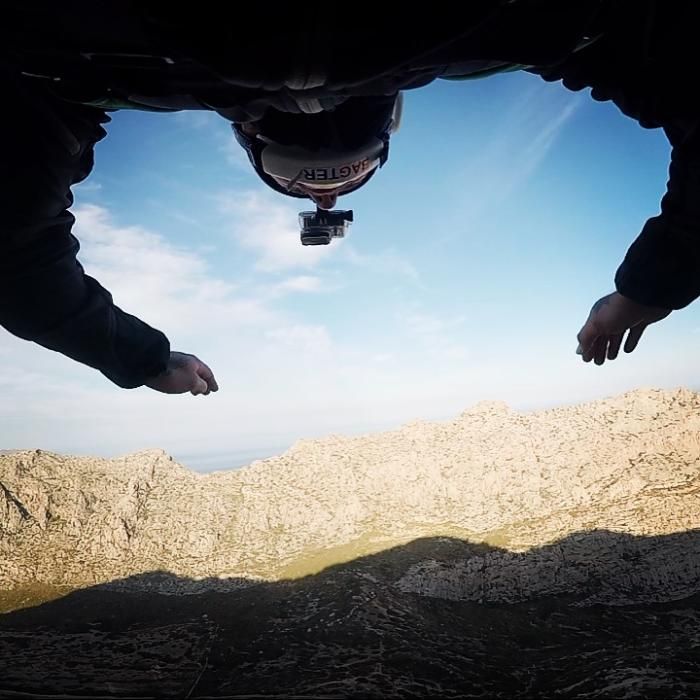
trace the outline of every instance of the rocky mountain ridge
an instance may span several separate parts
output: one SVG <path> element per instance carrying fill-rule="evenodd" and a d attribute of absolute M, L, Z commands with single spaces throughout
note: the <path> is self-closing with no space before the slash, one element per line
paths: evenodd
<path fill-rule="evenodd" d="M 0 456 L 0 587 L 39 583 L 80 587 L 161 569 L 191 579 L 272 580 L 314 573 L 327 566 L 426 536 L 451 536 L 521 552 L 577 532 L 604 529 L 634 535 L 661 535 L 697 527 L 700 510 L 700 394 L 684 389 L 673 391 L 638 391 L 598 402 L 521 414 L 500 403 L 480 403 L 449 422 L 414 422 L 394 431 L 358 437 L 334 437 L 299 442 L 279 457 L 259 461 L 237 471 L 196 475 L 157 449 L 112 460 L 61 456 L 37 450 Z"/>
<path fill-rule="evenodd" d="M 157 449 L 112 460 L 67 457 L 36 451 L 0 455 L 0 697 L 113 698 L 448 698 L 687 698 L 700 696 L 697 650 L 700 643 L 700 393 L 681 391 L 640 391 L 598 402 L 524 414 L 499 403 L 481 403 L 446 423 L 417 422 L 383 434 L 299 442 L 284 454 L 230 473 L 194 474 Z"/>

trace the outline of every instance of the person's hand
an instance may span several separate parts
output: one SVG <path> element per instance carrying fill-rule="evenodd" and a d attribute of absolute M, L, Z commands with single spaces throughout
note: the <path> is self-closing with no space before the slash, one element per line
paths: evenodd
<path fill-rule="evenodd" d="M 193 355 L 179 352 L 171 352 L 167 369 L 164 373 L 146 381 L 145 386 L 160 392 L 170 394 L 181 394 L 189 391 L 192 395 L 207 394 L 218 391 L 218 385 L 210 368 Z"/>
<path fill-rule="evenodd" d="M 596 365 L 602 365 L 606 359 L 614 360 L 618 355 L 625 333 L 629 330 L 624 346 L 624 351 L 629 354 L 634 350 L 647 326 L 665 318 L 671 313 L 670 309 L 642 305 L 616 292 L 600 298 L 593 306 L 586 322 L 577 337 L 579 344 L 577 351 L 582 356 L 584 363 L 594 360 Z"/>

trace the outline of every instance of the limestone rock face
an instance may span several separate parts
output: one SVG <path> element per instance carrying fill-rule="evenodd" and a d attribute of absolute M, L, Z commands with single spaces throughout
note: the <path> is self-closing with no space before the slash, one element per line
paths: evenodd
<path fill-rule="evenodd" d="M 190 472 L 157 449 L 113 460 L 55 455 L 39 451 L 0 455 L 0 586 L 14 586 L 36 582 L 82 586 L 155 570 L 167 570 L 180 576 L 275 578 L 312 573 L 327 565 L 429 535 L 455 536 L 495 545 L 517 553 L 580 531 L 604 529 L 636 535 L 673 533 L 697 526 L 699 510 L 700 396 L 685 389 L 673 392 L 641 391 L 594 403 L 533 413 L 518 413 L 497 402 L 482 402 L 449 423 L 417 422 L 391 432 L 350 438 L 338 437 L 299 442 L 286 453 L 236 471 L 201 475 Z M 426 586 L 426 571 L 417 577 Z M 548 585 L 534 573 L 544 591 Z"/>
<path fill-rule="evenodd" d="M 172 697 L 229 694 L 426 697 L 431 696 L 691 697 L 700 695 L 700 676 L 693 653 L 700 641 L 700 394 L 683 389 L 638 391 L 598 402 L 523 414 L 497 402 L 482 402 L 448 422 L 416 422 L 382 434 L 301 441 L 283 454 L 228 473 L 194 474 L 157 449 L 113 460 L 62 456 L 35 450 L 0 455 L 0 612 L 0 675 L 9 690 L 81 692 Z M 160 675 L 134 675 L 136 649 L 147 650 Z M 100 676 L 70 674 L 77 657 L 103 670 Z"/>

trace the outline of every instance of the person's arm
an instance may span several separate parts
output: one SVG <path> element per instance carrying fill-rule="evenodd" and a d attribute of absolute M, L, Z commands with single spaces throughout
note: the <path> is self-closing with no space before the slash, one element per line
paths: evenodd
<path fill-rule="evenodd" d="M 586 363 L 594 359 L 597 365 L 616 358 L 626 332 L 625 351 L 632 352 L 636 347 L 646 327 L 668 316 L 672 311 L 684 308 L 700 296 L 700 133 L 697 123 L 666 125 L 665 131 L 672 146 L 672 152 L 667 191 L 662 200 L 660 215 L 649 219 L 627 253 L 615 276 L 616 293 L 605 296 L 595 303 L 586 322 L 578 335 L 579 352 Z"/>
<path fill-rule="evenodd" d="M 14 335 L 60 353 L 99 370 L 121 388 L 134 388 L 166 370 L 170 354 L 169 342 L 163 334 L 115 306 L 109 293 L 94 279 L 86 275 L 75 257 L 80 246 L 69 231 L 73 216 L 66 214 L 55 219 L 50 226 L 36 225 L 43 230 L 29 232 L 12 229 L 16 237 L 30 239 L 25 245 L 4 245 L 0 262 L 0 324 Z"/>
<path fill-rule="evenodd" d="M 672 151 L 667 191 L 661 202 L 661 214 L 648 220 L 641 233 L 631 246 L 615 277 L 616 288 L 619 293 L 641 304 L 675 310 L 683 308 L 700 296 L 700 136 L 697 123 L 681 126 L 665 127 L 665 131 L 672 146 Z"/>
<path fill-rule="evenodd" d="M 54 230 L 49 251 L 40 251 L 33 246 L 15 255 L 4 255 L 0 267 L 0 324 L 16 336 L 32 341 L 99 370 L 121 388 L 133 388 L 143 385 L 164 393 L 176 394 L 188 392 L 197 395 L 219 390 L 211 369 L 195 356 L 172 351 L 164 334 L 115 306 L 109 293 L 83 271 L 75 256 L 79 247 L 72 235 L 66 234 L 69 245 L 65 250 L 60 250 L 60 241 L 67 238 Z"/>
<path fill-rule="evenodd" d="M 86 275 L 77 258 L 79 243 L 70 231 L 75 219 L 68 210 L 73 202 L 70 186 L 86 178 L 93 165 L 93 145 L 106 134 L 101 125 L 110 120 L 101 110 L 65 102 L 55 97 L 40 83 L 0 70 L 0 82 L 3 86 L 5 105 L 0 115 L 0 297 L 0 324 L 11 333 L 97 369 L 118 386 L 132 388 L 147 384 L 158 391 L 204 393 L 215 389 L 215 382 L 203 389 L 200 376 L 194 368 L 173 374 L 177 353 L 171 353 L 168 341 L 164 334 L 114 305 L 111 295 L 94 279 Z"/>

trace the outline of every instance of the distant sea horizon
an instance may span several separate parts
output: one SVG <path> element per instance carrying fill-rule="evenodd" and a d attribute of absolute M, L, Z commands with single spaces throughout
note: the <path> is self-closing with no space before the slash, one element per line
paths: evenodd
<path fill-rule="evenodd" d="M 166 451 L 175 461 L 192 471 L 200 473 L 238 469 L 255 461 L 280 455 L 292 446 L 290 444 L 272 447 L 202 453 L 183 453 Z M 89 457 L 97 456 L 109 459 L 118 457 L 120 455 L 93 455 L 86 453 L 67 450 L 63 451 L 39 448 L 47 452 L 53 452 L 57 454 Z M 0 455 L 8 455 L 38 448 L 19 448 L 17 449 L 0 449 Z"/>
<path fill-rule="evenodd" d="M 280 455 L 292 446 L 290 444 L 274 447 L 249 449 L 238 451 L 220 451 L 209 453 L 170 453 L 174 460 L 192 471 L 200 473 L 208 473 L 216 471 L 233 470 L 246 466 L 255 461 Z"/>

